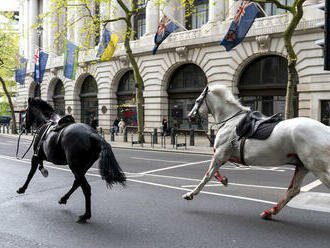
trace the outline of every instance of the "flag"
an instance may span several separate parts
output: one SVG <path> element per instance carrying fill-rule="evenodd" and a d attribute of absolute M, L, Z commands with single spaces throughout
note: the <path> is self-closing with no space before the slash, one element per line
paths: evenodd
<path fill-rule="evenodd" d="M 75 79 L 76 70 L 78 62 L 78 57 L 79 47 L 67 40 L 65 40 L 64 47 L 64 75 L 65 77 L 70 79 L 73 80 Z"/>
<path fill-rule="evenodd" d="M 16 64 L 17 62 L 17 68 L 15 72 L 15 81 L 23 85 L 25 80 L 26 74 L 27 63 L 27 59 L 26 59 L 22 57 L 18 56 L 17 59 Z"/>
<path fill-rule="evenodd" d="M 226 51 L 229 51 L 236 46 L 241 42 L 242 42 L 253 23 L 259 12 L 259 10 L 255 4 L 250 1 L 242 1 L 236 12 L 234 19 L 230 26 L 229 30 L 219 45 L 223 45 L 226 49 Z"/>
<path fill-rule="evenodd" d="M 48 54 L 44 52 L 39 50 L 39 48 L 38 47 L 34 56 L 35 62 L 34 79 L 34 81 L 38 83 L 42 83 L 44 74 L 46 67 L 48 59 Z"/>
<path fill-rule="evenodd" d="M 177 25 L 172 21 L 165 15 L 164 15 L 159 24 L 158 29 L 155 35 L 154 40 L 155 45 L 152 51 L 153 56 L 155 54 L 160 44 L 174 31 L 180 27 Z"/>
<path fill-rule="evenodd" d="M 119 40 L 119 36 L 114 33 L 112 33 L 108 30 L 105 28 L 103 33 L 102 40 L 99 46 L 99 49 L 97 54 L 96 57 L 102 59 L 100 60 L 105 61 L 110 60 L 113 55 L 116 48 L 117 44 Z"/>

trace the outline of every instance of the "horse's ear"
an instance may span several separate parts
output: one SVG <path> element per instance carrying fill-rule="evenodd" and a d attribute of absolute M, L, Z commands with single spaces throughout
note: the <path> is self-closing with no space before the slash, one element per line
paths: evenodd
<path fill-rule="evenodd" d="M 30 97 L 28 99 L 28 104 L 31 104 L 33 99 L 34 98 Z"/>
<path fill-rule="evenodd" d="M 210 87 L 206 86 L 205 91 L 208 92 L 209 88 Z"/>

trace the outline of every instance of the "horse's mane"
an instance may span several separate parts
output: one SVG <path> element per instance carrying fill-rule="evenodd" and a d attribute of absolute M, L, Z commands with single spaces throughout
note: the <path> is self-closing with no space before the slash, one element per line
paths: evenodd
<path fill-rule="evenodd" d="M 221 97 L 228 103 L 238 107 L 240 109 L 246 111 L 250 111 L 250 108 L 242 105 L 239 100 L 235 98 L 231 91 L 225 85 L 221 85 L 217 84 L 218 85 L 214 85 L 210 86 L 210 91 L 216 95 L 220 96 Z"/>
<path fill-rule="evenodd" d="M 29 98 L 29 99 L 28 103 L 30 107 L 31 106 L 38 108 L 45 116 L 49 118 L 54 112 L 55 112 L 53 107 L 45 101 L 41 100 L 42 99 Z"/>

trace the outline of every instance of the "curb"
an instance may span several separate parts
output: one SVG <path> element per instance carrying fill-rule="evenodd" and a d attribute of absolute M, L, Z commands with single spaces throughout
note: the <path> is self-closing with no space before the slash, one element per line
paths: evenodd
<path fill-rule="evenodd" d="M 210 148 L 210 152 L 204 151 L 198 151 L 198 147 L 196 147 L 196 150 L 189 150 L 169 149 L 156 148 L 148 147 L 132 147 L 128 145 L 127 146 L 118 144 L 114 143 L 110 143 L 112 148 L 126 149 L 131 150 L 141 150 L 146 151 L 169 152 L 180 153 L 184 154 L 184 153 L 188 154 L 205 155 L 213 155 L 213 150 L 214 149 Z M 0 136 L 18 140 L 17 139 L 18 137 L 18 135 L 12 134 L 8 134 L 0 133 Z M 26 140 L 30 141 L 34 138 L 33 137 L 32 135 L 25 136 L 27 135 L 23 136 L 20 138 Z M 131 144 L 129 143 L 128 143 L 126 144 Z"/>

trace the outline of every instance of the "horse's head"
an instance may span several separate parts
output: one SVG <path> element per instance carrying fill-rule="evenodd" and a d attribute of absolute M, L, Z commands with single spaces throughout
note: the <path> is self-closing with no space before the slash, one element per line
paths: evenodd
<path fill-rule="evenodd" d="M 30 97 L 28 100 L 28 106 L 26 110 L 25 119 L 25 125 L 26 129 L 30 129 L 32 125 L 34 125 L 38 127 L 45 123 L 46 121 L 50 119 L 51 116 L 54 112 L 54 110 L 51 105 L 50 105 L 46 102 L 39 99 L 35 99 Z"/>
<path fill-rule="evenodd" d="M 188 115 L 188 119 L 191 121 L 193 121 L 201 117 L 200 116 L 200 115 L 207 114 L 208 110 L 207 101 L 206 99 L 209 92 L 209 90 L 208 85 L 203 91 L 200 96 L 196 99 L 194 107 L 192 109 Z"/>

